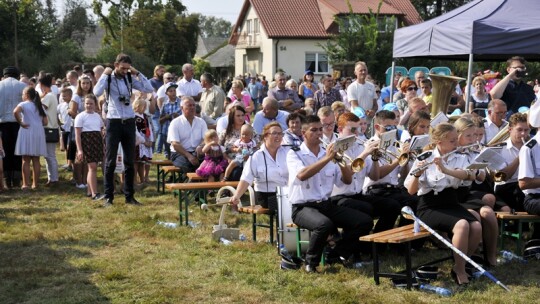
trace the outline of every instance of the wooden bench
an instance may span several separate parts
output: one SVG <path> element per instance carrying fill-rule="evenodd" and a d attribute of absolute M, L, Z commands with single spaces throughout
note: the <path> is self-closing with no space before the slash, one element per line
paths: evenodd
<path fill-rule="evenodd" d="M 198 175 L 198 174 L 194 172 L 191 172 L 186 174 L 189 183 L 190 182 L 199 182 L 203 181 L 206 182 L 207 180 L 207 178 L 202 177 Z"/>
<path fill-rule="evenodd" d="M 161 177 L 164 173 L 164 172 L 161 167 L 164 166 L 169 166 L 173 165 L 173 162 L 169 160 L 151 160 L 147 162 L 152 165 L 156 165 L 157 169 L 157 191 L 159 192 L 162 187 L 164 192 L 164 184 L 162 181 L 165 179 Z"/>
<path fill-rule="evenodd" d="M 243 213 L 252 214 L 252 235 L 253 241 L 256 241 L 256 227 L 262 227 L 270 229 L 270 243 L 274 243 L 274 222 L 275 214 L 271 214 L 270 209 L 262 207 L 261 205 L 250 205 L 246 206 L 238 206 L 238 212 Z M 257 215 L 261 214 L 265 214 L 269 216 L 269 224 L 259 223 L 257 221 Z"/>
<path fill-rule="evenodd" d="M 181 169 L 175 166 L 163 166 L 162 168 L 163 174 L 162 172 L 161 179 L 162 177 L 161 183 L 163 186 L 162 193 L 166 192 L 165 191 L 166 180 L 165 180 L 168 174 L 171 174 L 172 178 L 172 183 L 178 183 L 183 182 L 182 171 Z"/>
<path fill-rule="evenodd" d="M 527 223 L 536 222 L 540 222 L 540 216 L 536 215 L 531 215 L 526 212 L 516 212 L 512 213 L 508 212 L 496 212 L 496 216 L 500 223 L 500 240 L 499 244 L 501 249 L 504 249 L 504 237 L 506 236 L 516 238 L 516 253 L 522 253 L 523 249 L 521 246 L 521 243 L 523 239 L 523 224 Z M 511 221 L 517 222 L 518 232 L 505 231 L 505 223 Z"/>
<path fill-rule="evenodd" d="M 179 224 L 183 226 L 183 218 L 185 215 L 185 225 L 188 226 L 188 218 L 189 192 L 200 191 L 218 190 L 222 187 L 226 186 L 237 187 L 239 181 L 230 181 L 228 182 L 209 182 L 187 183 L 168 183 L 164 185 L 166 189 L 174 191 L 178 191 L 179 220 Z M 184 206 L 181 204 L 184 203 Z"/>
<path fill-rule="evenodd" d="M 424 238 L 429 236 L 432 234 L 423 228 L 418 233 L 413 232 L 414 224 L 408 225 L 376 233 L 360 237 L 361 242 L 362 241 L 372 242 L 373 254 L 373 263 L 374 281 L 378 286 L 380 283 L 380 277 L 386 277 L 396 279 L 401 279 L 405 278 L 408 290 L 412 288 L 413 280 L 413 275 L 412 270 L 416 268 L 412 268 L 411 257 L 411 242 L 415 240 Z M 379 254 L 377 248 L 379 244 L 406 244 L 405 262 L 406 266 L 405 273 L 385 273 L 380 271 L 379 264 Z M 446 258 L 437 260 L 424 265 L 434 264 L 451 258 L 451 256 Z"/>

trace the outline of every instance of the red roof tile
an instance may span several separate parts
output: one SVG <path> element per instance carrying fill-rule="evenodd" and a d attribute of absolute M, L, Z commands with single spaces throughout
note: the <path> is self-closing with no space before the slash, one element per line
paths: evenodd
<path fill-rule="evenodd" d="M 331 33 L 330 29 L 334 20 L 335 15 L 349 14 L 349 9 L 345 0 L 245 0 L 244 4 L 238 18 L 237 24 L 233 27 L 233 33 L 229 41 L 232 44 L 236 44 L 238 37 L 238 31 L 242 25 L 250 5 L 253 7 L 260 20 L 261 27 L 263 27 L 269 38 L 325 38 L 329 37 Z M 381 15 L 394 15 L 398 16 L 400 22 L 409 25 L 420 23 L 422 21 L 417 11 L 409 0 L 383 0 L 380 11 Z M 368 14 L 370 9 L 375 12 L 377 10 L 380 0 L 349 0 L 354 13 L 363 14 Z"/>

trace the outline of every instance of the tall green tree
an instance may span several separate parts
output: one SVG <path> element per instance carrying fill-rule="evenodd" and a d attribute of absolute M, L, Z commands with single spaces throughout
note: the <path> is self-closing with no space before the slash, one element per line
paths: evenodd
<path fill-rule="evenodd" d="M 226 38 L 230 36 L 232 28 L 232 24 L 228 21 L 221 18 L 217 18 L 213 16 L 206 16 L 198 14 L 199 16 L 199 24 L 200 32 L 201 36 L 206 37 L 221 37 Z"/>
<path fill-rule="evenodd" d="M 82 0 L 67 0 L 65 3 L 64 17 L 59 24 L 56 31 L 56 38 L 61 41 L 72 40 L 80 47 L 82 47 L 84 43 L 87 34 L 95 31 L 96 25 L 88 11 L 91 7 Z"/>
<path fill-rule="evenodd" d="M 423 20 L 428 20 L 441 15 L 445 13 L 461 6 L 473 0 L 410 0 L 415 7 L 421 16 Z"/>
<path fill-rule="evenodd" d="M 392 17 L 382 17 L 379 13 L 382 2 L 380 2 L 376 12 L 370 11 L 370 13 L 365 15 L 354 14 L 349 2 L 347 1 L 349 8 L 349 14 L 344 16 L 336 16 L 335 21 L 339 28 L 339 33 L 332 36 L 322 47 L 328 54 L 330 63 L 334 65 L 346 62 L 365 61 L 368 65 L 369 71 L 373 78 L 380 81 L 384 80 L 385 71 L 392 61 L 392 47 L 395 19 Z"/>

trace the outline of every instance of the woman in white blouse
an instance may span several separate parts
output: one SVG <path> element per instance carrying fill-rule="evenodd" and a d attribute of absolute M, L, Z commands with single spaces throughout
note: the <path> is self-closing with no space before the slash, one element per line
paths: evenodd
<path fill-rule="evenodd" d="M 264 127 L 262 137 L 262 143 L 261 148 L 252 155 L 245 163 L 236 193 L 231 199 L 231 203 L 236 204 L 240 203 L 240 198 L 245 192 L 249 185 L 253 183 L 257 201 L 260 205 L 274 213 L 277 212 L 277 205 L 276 188 L 282 186 L 286 186 L 288 181 L 288 170 L 286 162 L 287 153 L 289 149 L 281 146 L 283 135 L 283 130 L 278 122 L 271 122 Z"/>
<path fill-rule="evenodd" d="M 467 165 L 467 156 L 459 153 L 447 153 L 455 151 L 458 145 L 458 135 L 454 125 L 443 123 L 436 126 L 432 133 L 432 142 L 429 147 L 433 148 L 432 155 L 426 160 L 414 162 L 412 171 L 415 175 L 409 175 L 405 181 L 405 186 L 410 194 L 417 194 L 420 198 L 417 210 L 417 216 L 433 229 L 453 234 L 452 244 L 461 251 L 470 256 L 477 248 L 482 236 L 482 228 L 480 222 L 466 209 L 459 204 L 456 190 L 460 184 L 462 180 L 475 180 L 475 173 L 465 169 Z M 465 259 L 454 253 L 455 262 L 451 274 L 457 284 L 467 284 L 469 280 L 465 268 Z M 418 173 L 413 170 L 429 162 L 434 162 Z"/>

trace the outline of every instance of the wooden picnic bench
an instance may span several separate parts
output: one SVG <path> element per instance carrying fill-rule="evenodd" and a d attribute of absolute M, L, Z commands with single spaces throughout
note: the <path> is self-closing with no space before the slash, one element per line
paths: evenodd
<path fill-rule="evenodd" d="M 172 166 L 173 162 L 169 160 L 151 160 L 147 162 L 152 165 L 156 165 L 157 169 L 157 191 L 159 192 L 162 187 L 164 193 L 164 185 L 165 185 L 164 181 L 164 177 L 162 177 L 164 174 L 164 170 L 160 167 L 165 166 Z"/>
<path fill-rule="evenodd" d="M 207 182 L 185 183 L 168 183 L 164 185 L 166 189 L 179 192 L 178 193 L 179 219 L 179 224 L 183 226 L 183 219 L 185 216 L 185 225 L 188 225 L 188 208 L 190 197 L 189 193 L 209 191 L 210 190 L 217 190 L 225 186 L 237 187 L 239 181 L 229 181 L 227 182 Z"/>
<path fill-rule="evenodd" d="M 515 213 L 507 212 L 496 212 L 496 216 L 500 223 L 500 233 L 499 235 L 500 239 L 499 243 L 501 249 L 504 249 L 504 237 L 506 236 L 516 238 L 516 253 L 522 253 L 523 249 L 521 245 L 523 238 L 523 224 L 527 223 L 536 222 L 540 222 L 540 216 L 536 215 L 531 215 L 526 212 L 513 212 Z M 518 232 L 508 231 L 505 230 L 505 224 L 510 221 L 513 221 L 517 224 Z"/>
<path fill-rule="evenodd" d="M 374 281 L 378 286 L 380 283 L 380 277 L 386 277 L 394 279 L 405 279 L 407 284 L 407 288 L 411 289 L 413 285 L 413 274 L 412 270 L 419 267 L 412 267 L 411 256 L 412 251 L 411 242 L 420 239 L 430 236 L 432 234 L 423 228 L 421 228 L 420 232 L 415 233 L 413 230 L 414 224 L 408 225 L 388 230 L 360 237 L 361 241 L 371 242 L 373 250 L 373 263 Z M 406 267 L 405 272 L 389 273 L 381 272 L 379 262 L 378 244 L 406 244 L 405 261 Z M 452 256 L 430 262 L 422 265 L 429 265 L 441 262 L 450 258 Z"/>

